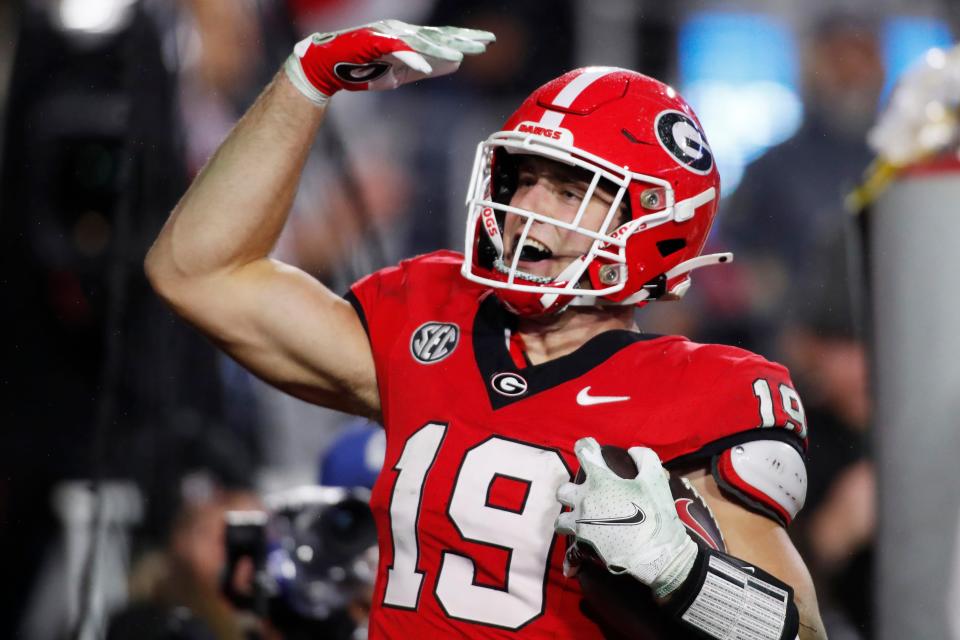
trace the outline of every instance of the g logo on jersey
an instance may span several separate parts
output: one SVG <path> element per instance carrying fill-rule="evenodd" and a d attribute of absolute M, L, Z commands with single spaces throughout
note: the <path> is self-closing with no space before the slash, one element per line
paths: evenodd
<path fill-rule="evenodd" d="M 491 385 L 496 391 L 502 395 L 512 397 L 523 395 L 527 390 L 528 386 L 526 380 L 521 376 L 515 373 L 509 372 L 495 374 L 491 379 Z"/>
<path fill-rule="evenodd" d="M 411 353 L 415 360 L 422 364 L 431 364 L 441 361 L 451 354 L 458 344 L 460 331 L 458 325 L 451 323 L 427 322 L 416 329 L 411 337 L 410 348 Z"/>
<path fill-rule="evenodd" d="M 657 138 L 660 144 L 681 166 L 694 173 L 704 175 L 710 172 L 713 166 L 713 155 L 699 126 L 688 116 L 678 111 L 672 110 L 666 110 L 657 115 L 654 126 Z"/>

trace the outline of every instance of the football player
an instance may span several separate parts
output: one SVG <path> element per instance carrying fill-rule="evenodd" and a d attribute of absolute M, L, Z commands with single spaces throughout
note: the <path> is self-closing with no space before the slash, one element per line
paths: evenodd
<path fill-rule="evenodd" d="M 595 638 L 603 632 L 582 609 L 579 582 L 564 577 L 565 534 L 592 548 L 612 572 L 628 574 L 648 587 L 665 614 L 692 632 L 715 638 L 807 638 L 823 636 L 812 581 L 784 528 L 803 505 L 806 428 L 802 405 L 784 368 L 740 349 L 640 333 L 633 319 L 636 306 L 682 296 L 694 269 L 728 260 L 730 254 L 700 255 L 716 211 L 720 181 L 709 145 L 692 109 L 671 87 L 633 71 L 602 67 L 573 70 L 537 89 L 498 131 L 479 144 L 468 191 L 465 255 L 445 250 L 407 260 L 358 281 L 343 299 L 305 273 L 268 257 L 284 224 L 306 156 L 330 99 L 339 90 L 383 89 L 455 71 L 465 54 L 480 54 L 495 37 L 488 32 L 385 21 L 336 33 L 316 34 L 299 43 L 281 72 L 236 127 L 179 203 L 147 257 L 146 270 L 157 292 L 181 314 L 257 375 L 304 400 L 381 420 L 387 435 L 385 462 L 370 502 L 378 524 L 381 554 L 370 627 L 371 637 Z M 725 537 L 725 553 L 686 535 L 668 486 L 663 464 L 684 472 L 712 509 Z M 606 467 L 597 443 L 628 449 L 639 470 L 635 478 L 622 478 Z M 579 467 L 587 473 L 585 483 L 570 483 Z"/>

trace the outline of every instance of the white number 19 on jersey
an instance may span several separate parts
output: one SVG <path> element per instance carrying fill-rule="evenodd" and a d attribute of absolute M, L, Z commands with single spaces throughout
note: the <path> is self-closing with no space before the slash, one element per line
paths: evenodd
<path fill-rule="evenodd" d="M 554 536 L 553 524 L 562 509 L 555 497 L 556 487 L 570 479 L 570 473 L 557 451 L 498 437 L 491 437 L 466 452 L 460 466 L 449 502 L 448 515 L 464 539 L 509 550 L 506 589 L 477 585 L 475 560 L 451 551 L 444 551 L 437 577 L 435 595 L 445 612 L 452 618 L 512 629 L 520 628 L 543 612 L 546 575 Z M 439 423 L 428 423 L 409 438 L 394 469 L 398 473 L 389 507 L 394 558 L 388 571 L 384 605 L 399 608 L 416 609 L 420 601 L 424 572 L 417 569 L 420 555 L 418 523 L 423 492 L 427 477 L 440 449 L 447 427 Z M 514 511 L 487 504 L 488 492 L 497 475 L 526 483 L 528 491 L 520 509 Z"/>

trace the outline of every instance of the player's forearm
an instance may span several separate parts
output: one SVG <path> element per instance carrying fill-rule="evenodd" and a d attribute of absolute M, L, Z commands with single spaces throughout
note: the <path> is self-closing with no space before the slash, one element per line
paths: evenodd
<path fill-rule="evenodd" d="M 750 562 L 780 578 L 793 589 L 793 600 L 799 620 L 798 635 L 801 640 L 825 640 L 827 637 L 820 614 L 818 600 L 814 584 L 806 565 L 787 535 L 785 530 L 776 524 L 764 522 L 766 517 L 752 514 L 749 518 L 759 523 L 759 528 L 751 527 L 749 523 L 744 523 L 744 530 L 735 530 L 731 527 L 725 530 L 725 537 L 730 545 L 731 553 Z M 762 534 L 764 526 L 768 527 L 767 535 Z"/>
<path fill-rule="evenodd" d="M 800 640 L 825 640 L 827 636 L 819 611 L 815 595 L 811 592 L 805 599 L 802 594 L 795 593 L 795 602 L 797 606 L 800 620 L 799 629 L 799 636 Z M 810 602 L 810 596 L 812 596 L 812 602 Z"/>
<path fill-rule="evenodd" d="M 175 295 L 177 288 L 189 287 L 190 280 L 226 275 L 269 254 L 285 223 L 307 155 L 323 116 L 323 110 L 305 99 L 281 72 L 243 117 L 198 176 L 176 207 L 147 256 L 146 267 L 152 282 L 163 293 Z"/>
<path fill-rule="evenodd" d="M 712 515 L 723 534 L 727 552 L 738 559 L 751 564 L 777 577 L 793 589 L 793 600 L 799 620 L 798 635 L 801 640 L 823 640 L 827 637 L 821 620 L 815 587 L 806 565 L 783 527 L 766 516 L 747 510 L 723 494 L 712 475 L 705 471 L 697 471 L 685 476 L 709 507 Z"/>

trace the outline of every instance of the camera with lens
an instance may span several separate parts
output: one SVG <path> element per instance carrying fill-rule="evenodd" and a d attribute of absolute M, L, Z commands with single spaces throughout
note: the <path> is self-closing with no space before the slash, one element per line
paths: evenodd
<path fill-rule="evenodd" d="M 377 566 L 377 540 L 375 524 L 369 506 L 369 491 L 362 488 L 303 486 L 268 496 L 265 511 L 228 511 L 226 533 L 227 563 L 221 583 L 223 593 L 239 609 L 251 611 L 288 640 L 317 637 L 352 640 L 366 637 L 366 622 Z"/>

